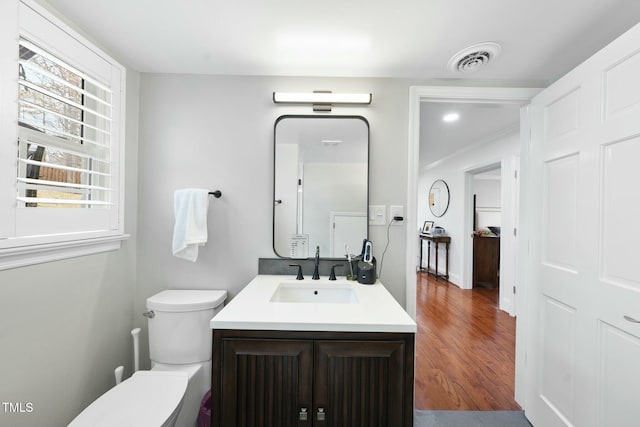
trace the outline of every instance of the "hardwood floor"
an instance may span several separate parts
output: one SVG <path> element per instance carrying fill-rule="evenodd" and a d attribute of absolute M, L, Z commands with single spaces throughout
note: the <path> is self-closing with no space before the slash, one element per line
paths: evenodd
<path fill-rule="evenodd" d="M 497 290 L 463 290 L 448 282 L 441 280 L 437 281 L 425 273 L 418 273 L 417 292 L 417 318 L 415 388 L 415 408 L 435 410 L 521 410 L 514 400 L 515 340 L 515 319 L 497 308 Z"/>

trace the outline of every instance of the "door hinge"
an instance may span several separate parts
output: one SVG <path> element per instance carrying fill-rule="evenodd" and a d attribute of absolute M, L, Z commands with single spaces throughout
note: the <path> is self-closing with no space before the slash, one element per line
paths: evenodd
<path fill-rule="evenodd" d="M 513 230 L 513 234 L 515 238 L 517 235 L 517 228 L 514 227 Z"/>
<path fill-rule="evenodd" d="M 513 286 L 513 294 L 516 294 L 516 286 Z"/>
<path fill-rule="evenodd" d="M 516 169 L 514 172 L 514 179 L 517 179 L 518 177 L 518 172 Z"/>

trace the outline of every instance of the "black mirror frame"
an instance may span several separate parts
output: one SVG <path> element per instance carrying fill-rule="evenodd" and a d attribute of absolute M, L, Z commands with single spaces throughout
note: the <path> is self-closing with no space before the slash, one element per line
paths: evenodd
<path fill-rule="evenodd" d="M 277 203 L 275 189 L 276 173 L 275 169 L 276 159 L 276 152 L 275 148 L 276 142 L 276 129 L 279 122 L 284 119 L 291 118 L 311 118 L 326 119 L 331 118 L 336 119 L 357 119 L 361 120 L 366 124 L 368 132 L 367 133 L 367 201 L 366 205 L 367 219 L 367 234 L 364 239 L 369 239 L 369 205 L 370 201 L 369 192 L 369 187 L 371 172 L 370 162 L 371 146 L 371 130 L 369 121 L 364 116 L 358 115 L 306 115 L 287 114 L 279 116 L 275 121 L 273 129 L 272 146 L 273 157 L 272 158 L 273 173 L 272 188 L 272 199 L 274 202 L 272 209 L 272 249 L 276 257 L 283 259 L 295 259 L 278 254 L 275 248 L 275 204 Z M 337 259 L 342 260 L 343 258 L 320 257 L 323 259 L 335 260 Z"/>
<path fill-rule="evenodd" d="M 443 216 L 448 210 L 448 208 L 450 204 L 450 197 L 451 199 L 450 191 L 448 185 L 445 180 L 440 179 L 436 179 L 432 184 L 429 190 L 429 194 L 431 194 L 431 191 L 436 183 L 441 182 L 443 183 L 447 191 L 447 202 L 446 206 L 444 210 L 441 214 L 437 215 L 435 212 L 434 214 L 431 204 L 428 203 L 430 212 L 431 212 L 434 217 L 439 218 Z"/>

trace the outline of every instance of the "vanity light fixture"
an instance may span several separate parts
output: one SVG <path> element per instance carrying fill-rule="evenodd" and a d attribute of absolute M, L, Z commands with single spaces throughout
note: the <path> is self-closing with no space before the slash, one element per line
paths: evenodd
<path fill-rule="evenodd" d="M 312 104 L 314 111 L 330 112 L 333 104 L 370 104 L 372 100 L 372 93 L 335 93 L 328 91 L 313 91 L 315 92 L 300 93 L 278 92 L 273 92 L 273 102 L 287 104 Z"/>

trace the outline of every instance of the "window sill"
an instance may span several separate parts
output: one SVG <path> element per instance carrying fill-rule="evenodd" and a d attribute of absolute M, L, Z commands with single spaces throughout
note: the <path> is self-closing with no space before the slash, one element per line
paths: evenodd
<path fill-rule="evenodd" d="M 3 249 L 0 249 L 0 271 L 10 269 L 82 256 L 116 250 L 120 249 L 122 241 L 131 237 L 127 234 L 121 234 L 112 236 L 60 242 L 16 247 Z"/>

